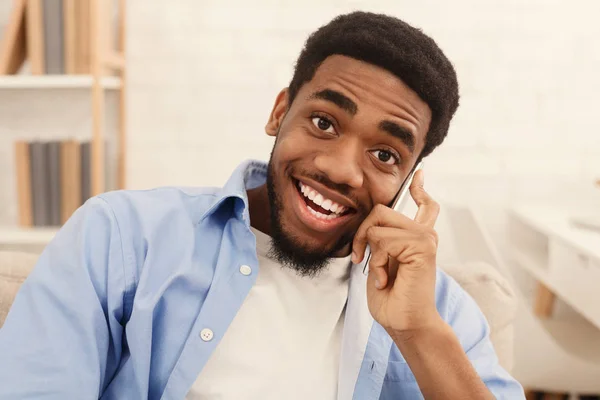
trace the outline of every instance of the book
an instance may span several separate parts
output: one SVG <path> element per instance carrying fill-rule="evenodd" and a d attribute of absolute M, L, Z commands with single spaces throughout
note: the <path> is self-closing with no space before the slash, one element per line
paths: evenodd
<path fill-rule="evenodd" d="M 63 38 L 64 58 L 65 72 L 68 74 L 76 74 L 77 40 L 77 8 L 77 0 L 63 0 Z"/>
<path fill-rule="evenodd" d="M 31 164 L 31 184 L 32 204 L 33 226 L 49 226 L 49 218 L 47 205 L 49 194 L 49 186 L 45 174 L 46 169 L 48 164 L 46 158 L 47 154 L 46 149 L 46 143 L 35 141 L 29 144 L 29 152 Z"/>
<path fill-rule="evenodd" d="M 60 156 L 61 164 L 61 223 L 65 223 L 82 203 L 81 186 L 82 180 L 81 175 L 81 162 L 80 143 L 74 140 L 69 140 L 61 143 L 61 152 Z"/>
<path fill-rule="evenodd" d="M 45 149 L 47 153 L 46 158 L 47 164 L 46 175 L 48 190 L 48 200 L 46 204 L 48 217 L 48 224 L 52 226 L 59 226 L 61 223 L 61 191 L 60 178 L 61 174 L 60 167 L 61 162 L 60 157 L 60 142 L 56 141 L 51 141 L 46 144 Z"/>
<path fill-rule="evenodd" d="M 42 0 L 27 0 L 26 11 L 26 37 L 27 59 L 28 57 L 31 67 L 31 73 L 34 75 L 40 75 L 45 73 L 44 56 L 44 40 L 43 17 L 43 5 Z"/>
<path fill-rule="evenodd" d="M 15 146 L 16 176 L 17 184 L 18 203 L 19 213 L 19 226 L 29 227 L 33 226 L 32 204 L 31 181 L 31 168 L 29 148 L 29 143 L 25 141 L 16 141 Z"/>
<path fill-rule="evenodd" d="M 44 0 L 43 7 L 44 56 L 45 74 L 62 74 L 65 72 L 64 61 L 63 24 L 63 0 Z"/>
<path fill-rule="evenodd" d="M 13 9 L 11 13 L 3 35 L 0 39 L 0 75 L 13 74 L 18 72 L 26 58 L 26 32 L 25 28 L 26 0 L 15 0 Z"/>
<path fill-rule="evenodd" d="M 19 225 L 29 227 L 59 226 L 65 223 L 80 206 L 91 197 L 92 192 L 91 179 L 91 141 L 80 142 L 76 140 L 69 140 L 44 142 L 37 140 L 32 142 L 22 141 L 15 142 L 16 177 L 19 206 Z"/>
<path fill-rule="evenodd" d="M 91 196 L 92 189 L 91 186 L 91 143 L 88 141 L 81 143 L 81 204 L 85 203 Z"/>
<path fill-rule="evenodd" d="M 75 5 L 75 16 L 76 14 L 75 25 L 76 36 L 75 43 L 75 73 L 80 74 L 89 74 L 91 70 L 91 59 L 90 42 L 91 32 L 90 24 L 91 0 L 76 0 Z"/>
<path fill-rule="evenodd" d="M 104 190 L 109 191 L 117 189 L 118 186 L 117 181 L 117 149 L 114 141 L 106 140 L 104 148 L 105 148 L 105 160 L 104 164 L 105 168 L 105 186 Z"/>

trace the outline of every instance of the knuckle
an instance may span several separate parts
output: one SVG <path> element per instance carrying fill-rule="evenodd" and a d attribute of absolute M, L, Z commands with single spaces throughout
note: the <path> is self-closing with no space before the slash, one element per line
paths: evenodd
<path fill-rule="evenodd" d="M 427 250 L 436 249 L 437 247 L 439 238 L 437 232 L 433 229 L 425 229 L 419 232 L 419 241 L 425 245 Z"/>
<path fill-rule="evenodd" d="M 375 245 L 380 248 L 385 246 L 385 242 L 386 242 L 385 238 L 378 234 L 378 230 L 374 228 L 377 228 L 373 226 L 367 230 L 367 236 L 371 244 Z"/>
<path fill-rule="evenodd" d="M 432 228 L 428 230 L 428 231 L 430 238 L 433 243 L 437 244 L 439 240 L 439 236 L 436 230 Z"/>
<path fill-rule="evenodd" d="M 387 240 L 384 238 L 383 238 L 380 237 L 375 240 L 375 244 L 376 244 L 378 248 L 385 249 L 387 245 Z"/>
<path fill-rule="evenodd" d="M 380 203 L 378 204 L 377 204 L 373 207 L 373 211 L 375 215 L 380 216 L 382 215 L 386 206 Z"/>
<path fill-rule="evenodd" d="M 428 241 L 429 240 L 429 236 L 426 230 L 420 230 L 417 234 L 417 239 L 420 243 L 424 243 Z"/>
<path fill-rule="evenodd" d="M 434 199 L 424 190 L 426 189 L 422 189 L 422 197 L 423 203 L 430 207 L 433 207 L 436 203 Z"/>
<path fill-rule="evenodd" d="M 359 228 L 355 234 L 354 239 L 355 242 L 358 242 L 364 239 L 367 234 L 367 233 L 364 228 Z"/>
<path fill-rule="evenodd" d="M 421 184 L 420 184 L 416 186 L 413 188 L 422 194 L 424 194 L 426 195 L 427 193 L 423 185 Z"/>
<path fill-rule="evenodd" d="M 375 238 L 376 231 L 374 230 L 374 226 L 370 226 L 370 227 L 366 229 L 366 237 L 370 240 L 374 240 Z"/>

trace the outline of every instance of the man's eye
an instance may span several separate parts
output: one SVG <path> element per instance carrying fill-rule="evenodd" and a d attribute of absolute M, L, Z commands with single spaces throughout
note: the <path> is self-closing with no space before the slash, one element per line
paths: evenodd
<path fill-rule="evenodd" d="M 385 150 L 376 150 L 372 152 L 375 157 L 380 161 L 386 164 L 391 165 L 397 164 L 399 161 L 398 157 L 393 154 L 392 152 Z"/>
<path fill-rule="evenodd" d="M 335 130 L 332 123 L 327 119 L 323 117 L 313 117 L 312 119 L 312 123 L 319 129 L 328 133 L 335 133 Z"/>

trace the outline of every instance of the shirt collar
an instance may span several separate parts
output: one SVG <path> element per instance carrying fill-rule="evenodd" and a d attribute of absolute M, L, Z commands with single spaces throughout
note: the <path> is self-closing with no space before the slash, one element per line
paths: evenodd
<path fill-rule="evenodd" d="M 234 211 L 236 218 L 243 220 L 246 225 L 250 227 L 250 222 L 248 204 L 247 190 L 255 188 L 266 183 L 267 173 L 267 163 L 256 160 L 247 160 L 240 164 L 234 171 L 222 189 L 218 190 L 212 203 L 204 213 L 200 216 L 200 222 L 214 213 L 229 199 L 234 199 Z"/>

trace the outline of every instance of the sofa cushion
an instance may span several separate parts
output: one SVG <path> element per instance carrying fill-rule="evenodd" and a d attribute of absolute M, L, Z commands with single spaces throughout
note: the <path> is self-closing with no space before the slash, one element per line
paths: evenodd
<path fill-rule="evenodd" d="M 38 258 L 37 254 L 21 252 L 4 251 L 0 251 L 0 328 L 1 328 L 7 315 L 13 301 L 19 288 L 33 268 Z"/>
<path fill-rule="evenodd" d="M 497 270 L 487 263 L 476 261 L 475 262 L 459 263 L 440 265 L 440 268 L 453 278 L 476 302 L 487 320 L 490 327 L 490 339 L 498 356 L 500 365 L 509 371 L 513 368 L 513 343 L 514 339 L 513 326 L 517 311 L 518 300 L 507 279 Z"/>

